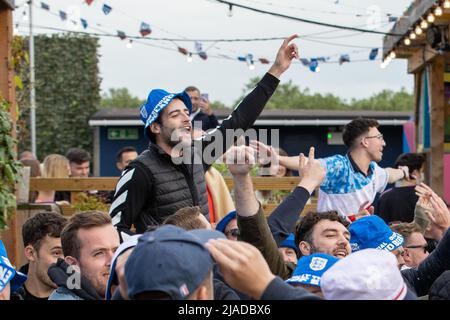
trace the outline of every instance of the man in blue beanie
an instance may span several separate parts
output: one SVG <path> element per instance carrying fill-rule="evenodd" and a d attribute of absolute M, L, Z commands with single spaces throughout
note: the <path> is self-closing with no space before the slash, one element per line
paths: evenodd
<path fill-rule="evenodd" d="M 169 216 L 181 208 L 189 206 L 199 206 L 203 214 L 209 219 L 208 203 L 204 175 L 204 171 L 234 143 L 234 137 L 238 136 L 251 127 L 278 85 L 280 76 L 288 69 L 293 59 L 298 58 L 298 49 L 294 43 L 289 43 L 298 36 L 294 35 L 285 40 L 278 51 L 275 61 L 269 70 L 263 77 L 254 90 L 247 95 L 227 118 L 217 128 L 197 139 L 192 140 L 192 125 L 189 117 L 192 107 L 190 98 L 186 92 L 170 93 L 161 89 L 155 89 L 150 92 L 147 101 L 140 109 L 140 117 L 144 124 L 144 135 L 150 139 L 149 147 L 124 170 L 117 184 L 113 201 L 110 211 L 114 226 L 119 230 L 122 240 L 133 225 L 138 233 L 146 231 L 147 227 L 161 224 Z M 238 130 L 242 133 L 238 134 L 234 133 L 231 140 L 228 132 Z M 200 151 L 201 158 L 197 157 Z"/>

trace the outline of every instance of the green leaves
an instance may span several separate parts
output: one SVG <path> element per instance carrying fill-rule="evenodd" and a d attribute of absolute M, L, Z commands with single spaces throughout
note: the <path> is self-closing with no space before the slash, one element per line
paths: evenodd
<path fill-rule="evenodd" d="M 98 39 L 86 36 L 62 35 L 40 35 L 35 37 L 36 108 L 36 123 L 38 158 L 42 159 L 47 155 L 53 153 L 65 154 L 70 147 L 80 147 L 92 152 L 92 133 L 88 123 L 89 118 L 97 111 L 100 103 L 100 82 L 98 66 Z M 24 86 L 24 91 L 18 94 L 18 100 L 21 112 L 21 122 L 22 126 L 19 139 L 21 150 L 30 149 L 29 118 L 29 91 L 28 68 L 23 68 L 18 70 Z M 26 49 L 27 38 L 22 38 L 24 48 Z"/>

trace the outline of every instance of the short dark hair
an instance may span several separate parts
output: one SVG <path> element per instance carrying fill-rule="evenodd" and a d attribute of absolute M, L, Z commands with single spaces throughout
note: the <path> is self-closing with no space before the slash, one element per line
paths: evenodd
<path fill-rule="evenodd" d="M 200 91 L 197 87 L 193 86 L 189 86 L 187 87 L 186 87 L 184 91 L 189 92 L 195 91 L 200 92 Z"/>
<path fill-rule="evenodd" d="M 72 148 L 67 151 L 66 156 L 66 157 L 69 161 L 77 164 L 81 164 L 85 162 L 90 162 L 91 160 L 91 156 L 89 152 L 83 149 L 79 148 Z"/>
<path fill-rule="evenodd" d="M 90 229 L 96 227 L 100 227 L 105 225 L 112 224 L 111 217 L 107 214 L 103 212 L 97 211 L 86 211 L 77 213 L 71 216 L 67 224 L 61 233 L 61 240 L 64 256 L 71 256 L 79 259 L 81 246 L 81 242 L 78 236 L 78 231 L 81 229 Z"/>
<path fill-rule="evenodd" d="M 22 229 L 22 235 L 23 243 L 25 247 L 29 245 L 33 246 L 34 249 L 38 251 L 40 247 L 41 240 L 47 236 L 58 238 L 61 237 L 61 233 L 63 229 L 67 223 L 67 219 L 59 213 L 47 211 L 45 212 L 40 212 L 30 218 L 23 224 Z"/>
<path fill-rule="evenodd" d="M 412 171 L 421 169 L 426 160 L 426 158 L 424 154 L 420 153 L 404 153 L 399 156 L 395 162 L 395 167 L 402 166 L 406 166 L 409 168 L 409 172 L 412 173 Z"/>
<path fill-rule="evenodd" d="M 366 133 L 373 127 L 379 127 L 379 124 L 377 120 L 373 119 L 359 117 L 353 120 L 344 127 L 343 134 L 343 141 L 345 145 L 349 148 L 353 147 L 354 144 L 357 138 Z"/>
<path fill-rule="evenodd" d="M 122 160 L 122 155 L 123 153 L 132 152 L 137 152 L 137 151 L 134 147 L 130 146 L 125 146 L 118 151 L 116 155 L 116 162 L 121 162 Z"/>
<path fill-rule="evenodd" d="M 312 242 L 312 235 L 314 226 L 320 221 L 323 220 L 337 221 L 343 225 L 347 228 L 350 223 L 336 211 L 328 211 L 324 212 L 309 212 L 301 218 L 300 222 L 297 224 L 295 234 L 295 243 L 297 248 L 302 240 L 311 244 Z"/>
<path fill-rule="evenodd" d="M 201 229 L 206 227 L 203 222 L 198 218 L 202 213 L 200 207 L 196 206 L 194 207 L 188 207 L 182 208 L 178 210 L 164 221 L 163 224 L 168 224 L 177 226 L 186 230 Z"/>

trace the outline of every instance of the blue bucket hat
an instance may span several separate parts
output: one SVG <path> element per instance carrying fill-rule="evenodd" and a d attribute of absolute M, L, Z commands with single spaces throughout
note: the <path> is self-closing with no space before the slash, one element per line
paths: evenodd
<path fill-rule="evenodd" d="M 145 103 L 145 104 L 140 107 L 140 117 L 144 124 L 144 135 L 148 137 L 147 129 L 149 125 L 155 121 L 159 116 L 161 112 L 174 98 L 178 98 L 182 100 L 188 109 L 190 114 L 192 110 L 191 100 L 189 96 L 185 91 L 178 93 L 170 93 L 162 89 L 154 89 L 151 90 Z"/>
<path fill-rule="evenodd" d="M 321 253 L 314 253 L 314 254 L 306 256 L 301 257 L 298 262 L 297 266 L 292 275 L 286 282 L 290 284 L 303 284 L 316 286 L 320 286 L 320 281 L 322 276 L 330 267 L 336 263 L 339 259 L 333 256 L 327 254 Z"/>
<path fill-rule="evenodd" d="M 228 224 L 229 224 L 231 220 L 236 218 L 236 211 L 234 210 L 235 211 L 230 211 L 226 216 L 222 218 L 216 226 L 216 230 L 219 231 L 223 233 L 225 233 L 225 229 Z"/>
<path fill-rule="evenodd" d="M 22 286 L 27 279 L 26 275 L 20 272 L 16 271 L 8 259 L 6 249 L 2 241 L 0 239 L 0 291 L 4 291 L 3 290 L 9 282 L 10 284 L 10 289 L 11 293 L 13 293 Z"/>
<path fill-rule="evenodd" d="M 138 240 L 137 244 L 125 264 L 125 278 L 130 299 L 134 299 L 138 294 L 146 292 L 164 292 L 173 300 L 183 300 L 196 290 L 213 268 L 214 262 L 212 257 L 204 245 L 211 239 L 225 239 L 224 235 L 218 231 L 207 229 L 197 229 L 188 231 L 172 225 L 164 225 L 153 231 L 144 233 Z"/>
<path fill-rule="evenodd" d="M 392 231 L 383 219 L 375 215 L 371 215 L 359 219 L 350 224 L 349 230 L 351 235 L 350 244 L 353 252 L 359 251 L 359 250 L 371 248 L 380 250 L 393 251 L 403 245 L 404 239 L 400 234 Z"/>

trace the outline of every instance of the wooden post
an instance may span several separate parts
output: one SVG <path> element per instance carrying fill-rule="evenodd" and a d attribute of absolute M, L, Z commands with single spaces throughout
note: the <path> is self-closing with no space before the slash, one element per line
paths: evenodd
<path fill-rule="evenodd" d="M 11 53 L 13 37 L 13 13 L 12 15 L 13 1 L 8 1 L 0 0 L 0 94 L 10 103 L 10 111 L 12 122 L 12 128 L 11 133 L 12 137 L 16 138 L 16 119 L 17 115 L 16 108 L 14 74 L 12 67 L 12 58 Z M 8 253 L 9 258 L 13 264 L 17 263 L 19 260 L 19 243 L 17 240 L 17 220 L 16 213 L 15 211 L 10 221 L 8 222 L 9 230 L 2 233 L 2 238 Z"/>
<path fill-rule="evenodd" d="M 444 138 L 444 113 L 445 109 L 444 90 L 444 81 L 445 59 L 442 55 L 435 57 L 431 63 L 430 72 L 430 81 L 429 85 L 430 91 L 430 116 L 431 122 L 430 129 L 431 133 L 430 160 L 429 167 L 431 188 L 439 195 L 443 195 L 443 174 Z"/>

